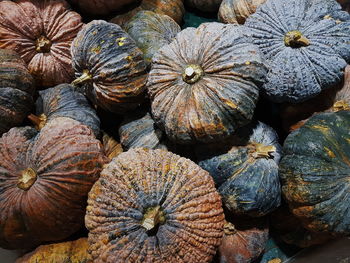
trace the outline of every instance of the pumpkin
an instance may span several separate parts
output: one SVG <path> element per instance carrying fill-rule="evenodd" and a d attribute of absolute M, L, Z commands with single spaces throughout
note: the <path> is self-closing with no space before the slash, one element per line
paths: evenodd
<path fill-rule="evenodd" d="M 171 43 L 172 40 L 181 30 L 180 26 L 172 19 L 169 16 L 157 14 L 151 11 L 140 11 L 129 21 L 125 28 L 126 32 L 136 41 L 136 45 L 141 49 L 144 54 L 144 58 L 147 63 L 151 63 L 152 58 L 157 51 L 163 46 Z"/>
<path fill-rule="evenodd" d="M 104 109 L 116 113 L 120 113 L 137 107 L 144 97 L 144 93 L 147 76 L 146 71 L 146 65 L 143 59 L 141 50 L 136 45 L 133 39 L 117 25 L 100 20 L 95 20 L 84 26 L 73 42 L 71 51 L 72 55 L 73 65 L 77 79 L 71 83 L 74 85 L 78 85 L 82 84 L 86 94 L 92 102 Z"/>
<path fill-rule="evenodd" d="M 254 127 L 248 126 L 240 130 L 238 137 L 243 137 L 249 135 L 248 143 L 238 146 L 232 146 L 230 150 L 222 154 L 206 159 L 200 161 L 199 164 L 202 168 L 208 171 L 214 179 L 217 188 L 222 197 L 224 206 L 232 213 L 236 215 L 246 215 L 256 217 L 265 215 L 276 209 L 280 205 L 281 199 L 281 191 L 278 173 L 278 165 L 281 154 L 281 147 L 278 142 L 278 138 L 276 132 L 270 127 L 262 123 L 258 123 Z"/>
<path fill-rule="evenodd" d="M 50 87 L 73 80 L 74 74 L 71 64 L 70 45 L 83 25 L 79 14 L 70 10 L 69 5 L 63 0 L 49 0 L 45 1 L 39 0 L 25 0 L 7 1 L 0 1 L 0 48 L 12 49 L 18 53 L 24 60 L 27 64 L 30 72 L 34 77 L 38 86 Z"/>
<path fill-rule="evenodd" d="M 104 148 L 105 155 L 110 159 L 112 159 L 124 151 L 123 150 L 122 145 L 116 141 L 113 137 L 104 132 L 103 135 L 102 139 L 102 143 Z"/>
<path fill-rule="evenodd" d="M 88 245 L 87 238 L 81 238 L 77 240 L 59 243 L 39 246 L 35 251 L 31 252 L 16 260 L 16 263 L 27 263 L 50 262 L 55 262 L 59 263 L 60 262 L 84 263 L 88 263 L 88 255 L 87 251 L 88 249 Z"/>
<path fill-rule="evenodd" d="M 185 4 L 191 7 L 204 12 L 211 12 L 213 13 L 217 12 L 219 8 L 221 3 L 224 0 L 185 0 Z"/>
<path fill-rule="evenodd" d="M 138 0 L 70 0 L 71 3 L 75 5 L 84 13 L 92 15 L 107 15 L 117 11 L 119 11 L 128 6 L 134 4 L 138 2 Z"/>
<path fill-rule="evenodd" d="M 85 211 L 87 195 L 107 160 L 103 153 L 102 147 L 89 128 L 72 119 L 61 117 L 52 120 L 45 125 L 40 132 L 31 127 L 13 128 L 0 139 L 0 199 L 0 247 L 13 249 L 33 247 L 47 241 L 58 241 L 68 237 L 82 227 Z"/>
<path fill-rule="evenodd" d="M 169 139 L 181 144 L 188 144 L 198 142 L 212 142 L 224 139 L 229 136 L 238 128 L 248 123 L 252 119 L 259 92 L 259 86 L 262 82 L 266 71 L 256 46 L 250 43 L 250 39 L 242 34 L 246 30 L 243 26 L 227 25 L 216 23 L 204 23 L 198 28 L 187 28 L 178 34 L 170 44 L 164 46 L 154 55 L 147 85 L 152 104 L 152 114 L 156 123 L 166 134 Z"/>
<path fill-rule="evenodd" d="M 100 178 L 93 187 L 89 195 L 87 211 L 85 222 L 89 232 L 89 252 L 94 262 L 173 262 L 200 263 L 210 262 L 215 253 L 223 235 L 224 217 L 220 197 L 209 174 L 189 160 L 163 150 L 154 150 L 132 149 L 113 159 L 102 172 Z"/>
<path fill-rule="evenodd" d="M 349 197 L 348 193 L 349 185 L 350 164 L 349 160 L 350 156 L 350 111 L 340 111 L 335 113 L 321 113 L 312 117 L 302 126 L 289 135 L 285 141 L 283 148 L 284 156 L 280 164 L 280 176 L 282 180 L 282 188 L 284 197 L 287 201 L 292 213 L 300 220 L 305 228 L 311 231 L 316 232 L 331 233 L 335 235 L 346 235 L 350 234 L 350 221 Z"/>
<path fill-rule="evenodd" d="M 142 0 L 139 6 L 125 13 L 116 16 L 109 22 L 117 24 L 124 28 L 124 27 L 130 19 L 140 11 L 145 10 L 152 11 L 158 14 L 163 15 L 167 15 L 170 17 L 180 25 L 181 25 L 184 13 L 185 13 L 185 9 L 183 4 L 183 0 Z"/>
<path fill-rule="evenodd" d="M 253 43 L 259 46 L 269 64 L 269 70 L 266 83 L 262 87 L 265 94 L 272 100 L 276 102 L 301 102 L 316 96 L 323 90 L 341 82 L 347 62 L 350 58 L 350 14 L 341 11 L 340 5 L 334 0 L 327 1 L 299 0 L 286 1 L 282 0 L 270 0 L 262 4 L 258 10 L 247 19 L 245 24 L 253 37 Z"/>
<path fill-rule="evenodd" d="M 34 103 L 32 97 L 35 90 L 34 82 L 32 77 L 28 71 L 24 62 L 15 52 L 8 50 L 0 49 L 0 121 L 0 136 L 11 128 L 20 125 L 32 108 Z"/>
<path fill-rule="evenodd" d="M 223 0 L 220 6 L 218 17 L 221 22 L 225 23 L 244 24 L 247 17 L 248 17 L 256 11 L 257 7 L 264 3 L 267 0 Z"/>

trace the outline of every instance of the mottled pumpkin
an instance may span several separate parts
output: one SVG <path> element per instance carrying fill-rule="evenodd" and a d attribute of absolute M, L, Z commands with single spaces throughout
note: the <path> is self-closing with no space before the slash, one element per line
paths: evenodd
<path fill-rule="evenodd" d="M 0 247 L 16 249 L 33 247 L 47 241 L 58 241 L 66 238 L 81 228 L 85 212 L 87 195 L 93 184 L 97 179 L 104 163 L 106 162 L 100 142 L 96 140 L 91 130 L 73 119 L 61 117 L 52 120 L 45 125 L 40 132 L 31 127 L 13 128 L 0 139 L 0 199 Z"/>
<path fill-rule="evenodd" d="M 63 0 L 25 0 L 7 1 L 0 1 L 0 48 L 12 49 L 20 55 L 28 65 L 28 69 L 35 79 L 38 86 L 51 87 L 63 83 L 72 81 L 74 77 L 71 59 L 70 50 L 71 43 L 83 25 L 79 14 L 70 10 L 69 5 Z"/>
<path fill-rule="evenodd" d="M 250 43 L 251 39 L 243 35 L 246 29 L 242 26 L 228 25 L 217 23 L 206 23 L 197 28 L 188 28 L 180 32 L 170 44 L 162 47 L 153 58 L 152 65 L 147 84 L 150 97 L 152 101 L 152 111 L 155 121 L 160 128 L 165 131 L 169 139 L 182 144 L 219 141 L 230 135 L 238 128 L 248 123 L 252 118 L 259 93 L 259 86 L 264 79 L 266 71 L 256 46 Z"/>
<path fill-rule="evenodd" d="M 218 11 L 219 8 L 221 3 L 224 0 L 184 0 L 185 4 L 191 7 L 204 12 L 210 12 L 214 13 Z"/>
<path fill-rule="evenodd" d="M 301 220 L 304 227 L 312 231 L 330 233 L 341 235 L 346 235 L 350 234 L 350 202 L 348 192 L 349 186 L 350 164 L 350 111 L 340 111 L 335 113 L 324 113 L 318 114 L 309 119 L 302 127 L 289 135 L 285 141 L 283 148 L 284 156 L 280 164 L 280 176 L 282 179 L 282 186 L 283 194 L 288 203 L 292 213 Z"/>
<path fill-rule="evenodd" d="M 151 150 L 133 149 L 113 159 L 102 172 L 100 178 L 89 193 L 87 212 L 85 219 L 86 225 L 89 231 L 89 252 L 94 262 L 173 262 L 200 263 L 210 262 L 215 253 L 223 235 L 224 217 L 220 197 L 209 174 L 189 160 L 163 150 Z"/>
<path fill-rule="evenodd" d="M 218 17 L 221 22 L 225 23 L 244 24 L 247 17 L 248 17 L 256 11 L 257 7 L 264 3 L 267 0 L 223 0 L 220 6 Z"/>
<path fill-rule="evenodd" d="M 129 5 L 130 5 L 134 4 L 138 2 L 138 0 L 69 0 L 72 4 L 76 5 L 83 13 L 93 15 L 106 15 L 122 10 Z"/>
<path fill-rule="evenodd" d="M 39 246 L 35 251 L 31 252 L 16 260 L 16 263 L 37 263 L 41 262 L 54 263 L 88 263 L 88 245 L 87 238 L 81 238 L 74 241 L 70 241 L 66 242 Z"/>
<path fill-rule="evenodd" d="M 251 33 L 255 44 L 259 46 L 268 62 L 270 67 L 266 82 L 263 87 L 264 93 L 272 100 L 278 102 L 300 102 L 318 95 L 322 90 L 329 88 L 341 82 L 347 62 L 350 61 L 350 15 L 346 12 L 341 11 L 340 5 L 334 0 L 327 1 L 323 0 L 270 0 L 261 5 L 256 12 L 247 19 L 245 25 Z"/>
<path fill-rule="evenodd" d="M 73 42 L 71 50 L 76 79 L 72 84 L 77 85 L 82 84 L 86 94 L 92 102 L 104 109 L 116 113 L 120 113 L 137 107 L 144 97 L 144 93 L 147 76 L 146 71 L 146 64 L 143 58 L 143 53 L 136 45 L 129 35 L 125 32 L 117 25 L 100 20 L 95 20 L 84 26 Z"/>
<path fill-rule="evenodd" d="M 0 136 L 11 128 L 20 125 L 32 108 L 34 104 L 32 97 L 35 89 L 33 78 L 28 71 L 24 62 L 15 52 L 8 50 L 0 49 L 0 121 Z"/>
<path fill-rule="evenodd" d="M 104 132 L 103 135 L 102 139 L 102 143 L 104 148 L 105 155 L 110 159 L 112 159 L 124 151 L 123 150 L 122 145 L 116 141 L 113 137 Z"/>
<path fill-rule="evenodd" d="M 125 28 L 126 32 L 136 41 L 136 45 L 141 49 L 144 54 L 144 58 L 147 63 L 151 63 L 152 58 L 157 51 L 163 46 L 171 43 L 171 42 L 181 30 L 180 26 L 172 19 L 168 16 L 155 13 L 151 11 L 139 11 L 129 22 Z"/>

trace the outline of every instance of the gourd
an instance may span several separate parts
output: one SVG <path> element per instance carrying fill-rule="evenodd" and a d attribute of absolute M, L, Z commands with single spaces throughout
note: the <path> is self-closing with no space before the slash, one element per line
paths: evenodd
<path fill-rule="evenodd" d="M 223 235 L 224 217 L 220 197 L 209 174 L 189 160 L 163 150 L 153 150 L 134 149 L 122 153 L 106 166 L 99 179 L 90 191 L 85 222 L 89 232 L 89 252 L 94 262 L 180 262 L 192 263 L 203 262 L 210 262 L 215 253 Z"/>
<path fill-rule="evenodd" d="M 17 126 L 19 126 L 28 114 L 34 105 L 33 98 L 33 94 L 35 90 L 34 81 L 32 77 L 28 71 L 24 62 L 15 52 L 8 50 L 0 49 L 0 121 L 0 136 L 11 128 Z"/>
<path fill-rule="evenodd" d="M 70 45 L 83 25 L 79 14 L 70 10 L 69 5 L 63 0 L 49 0 L 45 1 L 39 0 L 23 0 L 9 1 L 5 0 L 0 2 L 0 48 L 10 49 L 16 51 L 24 60 L 27 63 L 29 71 L 35 79 L 38 86 L 46 87 L 50 87 L 73 80 L 74 74 L 71 64 Z"/>
<path fill-rule="evenodd" d="M 92 15 L 107 15 L 117 11 L 123 10 L 126 7 L 133 4 L 137 3 L 137 0 L 70 0 L 74 5 L 78 6 L 80 10 L 84 13 Z"/>
<path fill-rule="evenodd" d="M 336 85 L 341 82 L 345 68 L 350 59 L 350 15 L 342 11 L 340 5 L 334 0 L 327 1 L 319 0 L 293 0 L 289 1 L 279 0 L 268 0 L 252 15 L 246 21 L 245 25 L 251 33 L 254 43 L 259 46 L 269 64 L 269 70 L 266 83 L 262 87 L 263 91 L 268 98 L 276 102 L 301 102 L 316 96 L 323 90 Z"/>
<path fill-rule="evenodd" d="M 217 12 L 217 11 L 219 8 L 222 1 L 223 0 L 185 0 L 185 4 L 191 7 L 201 11 L 204 12 L 213 12 L 211 13 Z"/>
<path fill-rule="evenodd" d="M 130 36 L 117 25 L 100 20 L 95 20 L 84 26 L 77 36 L 74 40 L 71 48 L 73 64 L 76 76 L 76 80 L 71 83 L 76 86 L 81 85 L 89 99 L 95 104 L 108 111 L 116 113 L 121 113 L 137 107 L 143 101 L 146 81 L 147 77 L 146 70 L 146 64 L 142 57 L 142 53 Z"/>
<path fill-rule="evenodd" d="M 205 23 L 197 28 L 188 28 L 180 32 L 170 44 L 162 47 L 153 57 L 152 66 L 148 79 L 147 85 L 152 105 L 152 114 L 156 123 L 166 134 L 169 139 L 180 144 L 192 144 L 198 142 L 213 142 L 227 138 L 238 128 L 243 126 L 251 120 L 259 94 L 259 86 L 264 80 L 266 70 L 256 46 L 250 43 L 250 39 L 242 33 L 246 30 L 243 26 L 227 25 L 216 23 Z"/>
<path fill-rule="evenodd" d="M 102 143 L 104 148 L 105 155 L 110 159 L 112 159 L 124 151 L 123 150 L 122 145 L 116 141 L 113 137 L 104 132 L 103 135 L 102 139 Z"/>

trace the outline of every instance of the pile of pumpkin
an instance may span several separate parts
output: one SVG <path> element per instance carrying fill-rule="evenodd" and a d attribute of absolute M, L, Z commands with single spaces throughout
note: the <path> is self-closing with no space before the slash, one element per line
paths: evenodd
<path fill-rule="evenodd" d="M 210 262 L 254 262 L 264 250 L 271 229 L 285 242 L 303 247 L 321 243 L 333 238 L 350 235 L 350 68 L 346 67 L 350 59 L 350 14 L 334 0 L 125 0 L 44 0 L 0 1 L 0 165 L 0 247 L 10 249 L 35 250 L 17 262 L 172 262 L 201 263 Z M 221 22 L 203 23 L 197 28 L 180 29 L 186 7 L 205 12 L 215 12 Z M 72 242 L 72 236 L 78 238 L 85 226 L 89 236 Z"/>

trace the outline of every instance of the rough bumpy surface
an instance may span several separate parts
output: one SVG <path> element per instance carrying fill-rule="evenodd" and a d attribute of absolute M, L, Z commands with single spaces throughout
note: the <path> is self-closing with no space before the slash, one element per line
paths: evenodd
<path fill-rule="evenodd" d="M 83 224 L 87 195 L 93 184 L 97 179 L 104 163 L 106 162 L 100 142 L 96 140 L 91 130 L 87 127 L 74 120 L 67 118 L 56 118 L 45 125 L 39 134 L 35 129 L 29 127 L 21 128 L 13 128 L 0 139 L 0 207 L 1 211 L 0 218 L 0 246 L 6 248 L 30 248 L 47 241 L 57 241 L 68 237 L 80 228 Z"/>
<path fill-rule="evenodd" d="M 210 12 L 214 13 L 217 12 L 222 1 L 223 0 L 185 0 L 185 3 L 191 7 L 192 7 L 201 11 L 206 12 Z"/>
<path fill-rule="evenodd" d="M 119 113 L 137 107 L 143 98 L 147 76 L 146 71 L 146 64 L 143 59 L 143 53 L 136 45 L 129 35 L 125 32 L 117 25 L 100 20 L 97 20 L 85 25 L 73 42 L 71 50 L 73 59 L 73 65 L 77 79 L 72 83 L 75 85 L 82 84 L 89 99 L 99 106 L 108 111 Z"/>
<path fill-rule="evenodd" d="M 49 87 L 63 83 L 72 81 L 74 74 L 72 67 L 70 48 L 72 42 L 83 25 L 79 14 L 70 10 L 69 5 L 63 0 L 49 0 L 45 1 L 39 0 L 25 0 L 7 1 L 0 1 L 0 48 L 12 49 L 20 55 L 28 65 L 29 72 L 33 75 L 39 86 Z"/>
<path fill-rule="evenodd" d="M 33 94 L 35 90 L 33 78 L 28 71 L 24 62 L 15 52 L 8 50 L 0 49 L 0 136 L 11 128 L 20 125 L 33 106 Z"/>
<path fill-rule="evenodd" d="M 242 34 L 246 30 L 243 26 L 227 25 L 216 23 L 206 23 L 197 28 L 188 28 L 179 33 L 171 44 L 162 47 L 153 58 L 152 67 L 148 80 L 148 88 L 152 103 L 152 110 L 155 121 L 171 140 L 184 144 L 189 143 L 217 141 L 229 136 L 238 128 L 248 123 L 252 118 L 259 93 L 258 85 L 263 81 L 266 70 L 264 66 L 257 47 L 249 42 L 252 40 Z"/>
<path fill-rule="evenodd" d="M 280 164 L 280 175 L 282 179 L 283 193 L 291 209 L 292 213 L 302 221 L 304 227 L 315 232 L 327 232 L 337 234 L 350 234 L 350 198 L 349 194 L 350 160 L 350 111 L 340 111 L 336 113 L 326 113 L 318 114 L 309 119 L 302 127 L 288 136 L 284 144 L 283 150 L 285 154 Z"/>
<path fill-rule="evenodd" d="M 223 235 L 224 217 L 220 197 L 209 174 L 189 160 L 162 150 L 148 150 L 136 149 L 121 154 L 110 163 L 103 171 L 99 179 L 89 194 L 87 213 L 85 220 L 89 233 L 89 251 L 94 262 L 158 262 L 201 263 L 210 262 Z"/>
<path fill-rule="evenodd" d="M 252 33 L 254 41 L 264 54 L 270 65 L 270 70 L 267 76 L 267 81 L 263 87 L 264 91 L 269 98 L 277 102 L 300 102 L 315 96 L 323 90 L 341 82 L 344 69 L 350 59 L 350 15 L 341 9 L 340 5 L 335 0 L 268 0 L 265 4 L 261 5 L 256 12 L 248 18 L 245 24 Z"/>
<path fill-rule="evenodd" d="M 223 0 L 223 2 L 221 3 L 218 15 L 219 20 L 224 23 L 243 24 L 245 23 L 247 17 L 248 17 L 256 11 L 257 7 L 264 3 L 267 0 Z"/>
<path fill-rule="evenodd" d="M 138 0 L 69 0 L 70 2 L 79 7 L 80 10 L 85 13 L 93 15 L 107 15 L 117 11 L 121 10 L 125 7 L 132 4 L 137 3 Z"/>
<path fill-rule="evenodd" d="M 211 174 L 223 199 L 223 203 L 228 210 L 237 215 L 261 216 L 265 215 L 274 210 L 280 205 L 281 199 L 281 190 L 278 173 L 278 165 L 281 155 L 281 147 L 278 142 L 278 138 L 276 133 L 272 128 L 260 122 L 251 132 L 251 127 L 242 129 L 241 130 L 242 137 L 246 136 L 251 133 L 248 144 L 243 146 L 234 146 L 226 153 L 199 162 L 200 166 Z"/>

